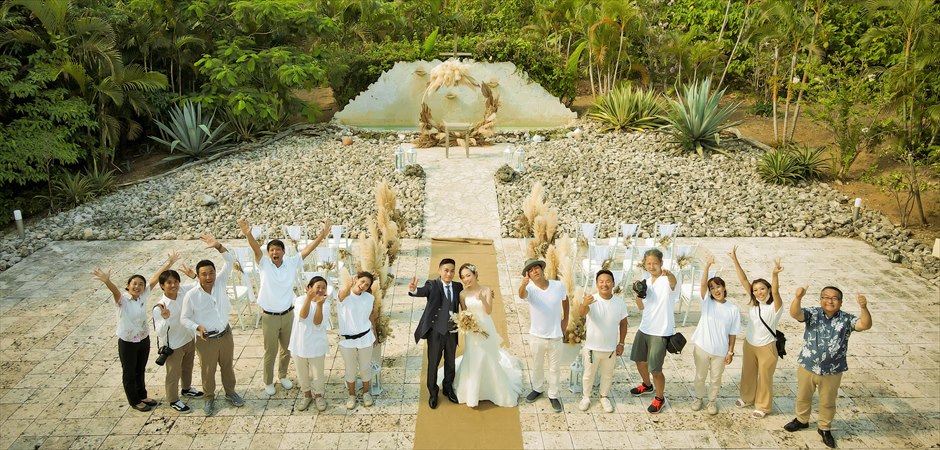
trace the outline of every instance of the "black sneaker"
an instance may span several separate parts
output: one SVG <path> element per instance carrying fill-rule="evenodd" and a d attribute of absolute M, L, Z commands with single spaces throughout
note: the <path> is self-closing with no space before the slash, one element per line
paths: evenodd
<path fill-rule="evenodd" d="M 532 390 L 526 397 L 526 401 L 530 403 L 534 402 L 536 399 L 542 395 L 542 392 L 537 392 L 539 391 Z"/>
<path fill-rule="evenodd" d="M 653 414 L 657 414 L 661 412 L 664 407 L 666 402 L 664 398 L 654 397 L 654 398 L 650 405 L 647 409 L 649 413 Z"/>
<path fill-rule="evenodd" d="M 808 423 L 804 423 L 800 422 L 797 418 L 795 418 L 783 427 L 786 431 L 790 432 L 794 432 L 798 430 L 808 428 Z"/>
<path fill-rule="evenodd" d="M 179 400 L 170 404 L 173 409 L 181 413 L 187 413 L 191 412 L 191 408 L 186 405 L 186 404 Z"/>
<path fill-rule="evenodd" d="M 193 388 L 189 388 L 181 390 L 181 395 L 188 397 L 195 398 L 202 398 L 204 395 L 204 393 Z"/>
<path fill-rule="evenodd" d="M 559 399 L 555 398 L 550 398 L 550 402 L 553 409 L 556 413 L 564 412 L 563 411 L 563 406 Z"/>
<path fill-rule="evenodd" d="M 830 430 L 817 430 L 819 435 L 822 437 L 822 441 L 827 447 L 832 448 L 836 448 L 836 443 L 834 438 Z"/>
<path fill-rule="evenodd" d="M 654 387 L 651 385 L 647 385 L 642 383 L 636 387 L 631 389 L 630 393 L 635 396 L 640 396 L 654 391 Z"/>

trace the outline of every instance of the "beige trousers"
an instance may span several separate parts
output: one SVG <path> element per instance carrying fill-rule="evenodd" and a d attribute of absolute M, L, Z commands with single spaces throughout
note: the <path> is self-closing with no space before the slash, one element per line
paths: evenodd
<path fill-rule="evenodd" d="M 235 393 L 236 380 L 233 368 L 234 346 L 232 332 L 230 329 L 223 337 L 211 339 L 196 338 L 196 351 L 199 355 L 203 385 L 205 392 L 205 398 L 209 400 L 214 399 L 216 386 L 215 375 L 217 365 L 221 370 L 221 377 L 224 390 L 226 394 Z"/>
<path fill-rule="evenodd" d="M 797 373 L 798 389 L 796 403 L 796 415 L 798 420 L 803 423 L 809 423 L 813 396 L 818 387 L 819 393 L 819 412 L 817 424 L 819 430 L 830 430 L 832 420 L 835 414 L 836 401 L 843 373 L 828 375 L 818 375 L 800 366 Z"/>
<path fill-rule="evenodd" d="M 194 367 L 195 345 L 192 340 L 190 342 L 175 350 L 167 359 L 165 365 L 166 370 L 165 387 L 166 392 L 165 397 L 166 401 L 170 403 L 177 402 L 180 398 L 180 381 L 182 381 L 182 389 L 188 389 L 192 387 L 192 372 Z"/>
<path fill-rule="evenodd" d="M 706 378 L 710 376 L 710 386 L 707 399 L 710 403 L 716 401 L 719 393 L 723 374 L 725 367 L 725 356 L 715 356 L 703 350 L 696 345 L 693 345 L 693 354 L 696 372 L 694 384 L 696 398 L 704 399 L 706 394 L 706 388 L 705 384 Z"/>
<path fill-rule="evenodd" d="M 761 347 L 755 347 L 745 340 L 744 345 L 740 386 L 740 398 L 747 404 L 753 403 L 755 409 L 768 414 L 773 411 L 773 378 L 778 358 L 775 341 Z"/>
<path fill-rule="evenodd" d="M 263 380 L 266 386 L 274 383 L 274 369 L 275 357 L 279 357 L 278 374 L 279 378 L 286 378 L 290 361 L 290 354 L 288 349 L 294 316 L 294 310 L 282 315 L 272 315 L 262 313 L 261 325 L 262 329 L 264 350 L 263 365 Z"/>
<path fill-rule="evenodd" d="M 310 391 L 315 394 L 324 395 L 324 389 L 325 379 L 324 368 L 325 356 L 309 358 L 295 357 L 294 359 L 297 369 L 300 386 L 302 391 Z"/>
<path fill-rule="evenodd" d="M 615 352 L 608 352 L 594 351 L 592 358 L 591 351 L 585 347 L 582 351 L 583 367 L 584 365 L 582 380 L 582 394 L 583 398 L 590 398 L 592 391 L 596 372 L 600 369 L 599 397 L 607 397 L 611 386 L 616 365 L 617 359 Z"/>

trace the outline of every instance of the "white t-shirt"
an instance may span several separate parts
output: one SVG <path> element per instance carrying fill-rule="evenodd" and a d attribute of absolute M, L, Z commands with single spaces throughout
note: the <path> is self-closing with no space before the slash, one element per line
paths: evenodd
<path fill-rule="evenodd" d="M 775 336 L 768 331 L 758 316 L 758 308 L 760 312 L 760 315 L 770 328 L 776 331 L 777 325 L 783 314 L 785 308 L 781 304 L 781 308 L 777 311 L 774 311 L 774 305 L 772 301 L 770 304 L 761 304 L 759 306 L 748 306 L 749 316 L 749 322 L 745 331 L 745 337 L 748 343 L 757 347 L 767 345 L 776 340 Z"/>
<path fill-rule="evenodd" d="M 293 288 L 297 278 L 297 271 L 303 260 L 299 254 L 284 256 L 280 267 L 274 265 L 270 258 L 266 255 L 262 257 L 259 263 L 260 285 L 257 301 L 259 307 L 268 312 L 279 313 L 289 309 L 295 296 Z"/>
<path fill-rule="evenodd" d="M 567 297 L 567 293 L 563 283 L 557 280 L 548 280 L 548 286 L 544 291 L 531 282 L 526 286 L 527 298 L 530 308 L 530 334 L 536 337 L 552 339 L 562 337 L 561 323 L 562 315 L 562 303 Z"/>
<path fill-rule="evenodd" d="M 627 306 L 620 296 L 614 296 L 610 299 L 604 300 L 598 293 L 594 293 L 595 302 L 590 305 L 586 320 L 586 333 L 585 348 L 596 351 L 607 352 L 615 351 L 620 338 L 619 329 L 620 322 L 628 316 Z"/>
<path fill-rule="evenodd" d="M 143 292 L 136 301 L 126 291 L 121 294 L 119 302 L 115 304 L 115 308 L 117 320 L 116 331 L 115 333 L 118 338 L 127 342 L 139 342 L 149 336 L 149 322 L 147 314 L 147 299 L 150 293 L 149 283 Z"/>
<path fill-rule="evenodd" d="M 337 305 L 337 315 L 339 335 L 356 335 L 368 330 L 364 336 L 354 339 L 340 339 L 338 346 L 345 348 L 364 348 L 372 345 L 375 341 L 375 337 L 372 331 L 370 318 L 373 308 L 374 298 L 370 292 L 364 292 L 358 295 L 350 291 L 349 295 Z"/>
<path fill-rule="evenodd" d="M 670 288 L 669 278 L 663 274 L 658 277 L 654 283 L 650 283 L 651 278 L 647 278 L 648 285 L 646 298 L 642 300 L 644 307 L 639 328 L 645 335 L 667 337 L 673 335 L 675 326 L 674 311 L 677 291 Z"/>
<path fill-rule="evenodd" d="M 725 356 L 729 351 L 730 335 L 739 335 L 741 328 L 740 309 L 728 300 L 722 303 L 713 300 L 708 293 L 705 298 L 701 303 L 701 316 L 697 326 L 691 338 L 692 342 L 706 352 L 714 356 Z"/>
<path fill-rule="evenodd" d="M 157 303 L 164 305 L 170 312 L 170 317 L 163 320 L 161 308 L 156 306 L 152 309 L 152 313 L 155 325 L 156 335 L 160 342 L 160 345 L 166 345 L 175 350 L 180 348 L 194 340 L 194 335 L 191 330 L 181 324 L 180 319 L 182 311 L 182 302 L 188 292 L 199 285 L 197 280 L 191 280 L 180 286 L 176 301 L 163 295 Z"/>
<path fill-rule="evenodd" d="M 322 321 L 319 326 L 314 324 L 314 318 L 317 306 L 315 302 L 311 302 L 309 313 L 306 319 L 301 318 L 300 311 L 306 300 L 305 296 L 299 296 L 294 301 L 295 310 L 293 324 L 288 349 L 293 357 L 310 358 L 323 356 L 327 353 L 329 344 L 326 331 L 331 329 L 330 322 L 330 301 L 324 301 L 322 308 Z"/>

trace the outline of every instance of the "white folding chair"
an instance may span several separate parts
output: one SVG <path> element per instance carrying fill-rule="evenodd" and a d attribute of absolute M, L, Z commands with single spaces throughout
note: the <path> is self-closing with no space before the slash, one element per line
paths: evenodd
<path fill-rule="evenodd" d="M 251 225 L 251 233 L 255 240 L 259 242 L 263 247 L 269 239 L 268 229 L 267 226 L 261 225 Z"/>
<path fill-rule="evenodd" d="M 327 247 L 335 249 L 339 254 L 341 250 L 346 256 L 346 263 L 348 267 L 353 267 L 352 262 L 352 240 L 349 236 L 349 227 L 345 225 L 331 225 L 330 234 L 327 240 Z"/>
<path fill-rule="evenodd" d="M 648 250 L 656 248 L 654 245 L 637 245 L 629 249 L 629 258 L 624 260 L 624 264 L 623 268 L 625 272 L 624 283 L 632 283 L 635 279 L 637 280 L 642 279 L 642 274 L 646 271 L 642 268 L 643 256 Z M 641 278 L 636 278 L 637 273 L 641 274 Z M 643 244 L 649 244 L 647 241 Z"/>
<path fill-rule="evenodd" d="M 663 267 L 674 272 L 677 272 L 691 264 L 696 249 L 696 245 L 673 245 L 673 254 L 668 256 L 668 257 L 664 255 Z"/>
<path fill-rule="evenodd" d="M 339 249 L 330 246 L 326 247 L 318 247 L 315 249 L 316 263 L 317 270 L 322 272 L 329 284 L 334 285 L 339 283 L 338 275 L 340 270 L 344 265 L 339 256 Z"/>
<path fill-rule="evenodd" d="M 676 243 L 676 239 L 678 236 L 678 232 L 680 224 L 657 224 L 655 229 L 656 237 L 656 244 L 663 248 L 664 258 L 671 259 Z M 671 242 L 667 246 L 660 244 L 664 237 L 668 237 Z"/>
<path fill-rule="evenodd" d="M 254 285 L 260 285 L 260 275 L 258 271 L 253 250 L 247 247 L 234 247 L 232 250 L 243 273 L 247 275 Z"/>
<path fill-rule="evenodd" d="M 237 271 L 233 271 L 232 276 L 229 277 L 229 284 L 226 288 L 226 291 L 233 303 L 233 308 L 236 313 L 238 324 L 243 331 L 245 327 L 243 315 L 246 308 L 250 318 L 252 310 L 252 305 L 256 303 L 252 281 L 250 275 L 246 273 Z M 260 308 L 255 308 L 255 328 L 257 328 L 260 322 Z"/>
<path fill-rule="evenodd" d="M 589 245 L 588 250 L 587 258 L 582 259 L 580 267 L 583 275 L 585 278 L 585 286 L 587 286 L 593 281 L 592 277 L 601 269 L 610 256 L 610 245 Z"/>
<path fill-rule="evenodd" d="M 293 249 L 292 254 L 300 253 L 298 252 L 307 245 L 308 241 L 306 231 L 306 227 L 302 225 L 283 225 L 282 230 L 286 238 L 291 241 Z"/>

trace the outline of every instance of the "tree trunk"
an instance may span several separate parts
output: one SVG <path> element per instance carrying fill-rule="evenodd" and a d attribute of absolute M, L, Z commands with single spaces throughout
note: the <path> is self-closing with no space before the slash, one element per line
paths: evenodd
<path fill-rule="evenodd" d="M 795 105 L 794 115 L 792 125 L 790 128 L 790 132 L 788 140 L 793 142 L 796 127 L 799 116 L 802 96 L 803 96 L 804 91 L 802 87 L 798 93 Z M 801 80 L 801 87 L 804 86 L 807 81 L 808 75 L 805 68 Z"/>
<path fill-rule="evenodd" d="M 722 44 L 723 33 L 724 33 L 728 20 L 731 3 L 731 0 L 727 0 L 726 7 L 724 14 L 723 21 L 719 33 L 717 40 L 719 50 L 713 59 L 712 67 L 708 78 L 713 78 L 715 65 L 716 66 Z"/>
<path fill-rule="evenodd" d="M 777 106 L 779 82 L 778 77 L 778 70 L 780 57 L 779 52 L 779 45 L 774 45 L 774 65 L 771 79 L 773 84 L 772 89 L 772 99 L 773 121 L 773 127 L 775 143 L 779 144 L 780 142 L 778 134 L 778 115 Z"/>
<path fill-rule="evenodd" d="M 728 58 L 728 62 L 723 70 L 722 75 L 715 91 L 720 91 L 722 85 L 734 56 L 743 36 L 743 33 L 747 25 L 749 17 L 749 11 L 752 0 L 748 0 L 746 5 L 745 14 L 740 28 L 739 29 L 735 43 Z"/>
<path fill-rule="evenodd" d="M 787 84 L 787 94 L 785 99 L 783 123 L 784 127 L 783 132 L 783 144 L 787 143 L 789 120 L 789 112 L 793 89 L 792 82 L 793 76 L 795 72 L 798 57 L 799 41 L 798 39 L 794 44 L 791 58 L 791 62 L 786 82 Z"/>

